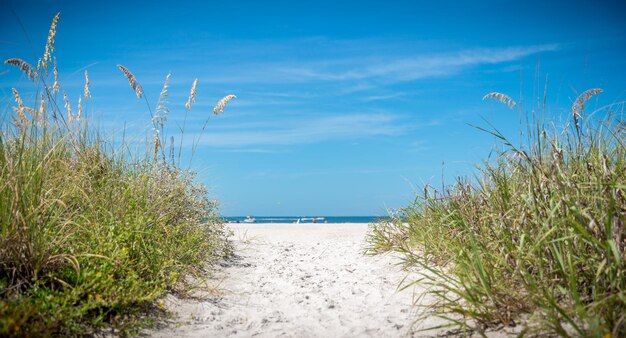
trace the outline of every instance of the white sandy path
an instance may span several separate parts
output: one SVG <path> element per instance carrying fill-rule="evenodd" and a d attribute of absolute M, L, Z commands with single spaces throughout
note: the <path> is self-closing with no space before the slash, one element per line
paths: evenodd
<path fill-rule="evenodd" d="M 416 316 L 412 302 L 416 287 L 397 292 L 397 286 L 407 274 L 397 265 L 398 260 L 390 255 L 363 256 L 367 224 L 230 224 L 235 233 L 238 260 L 220 269 L 213 280 L 219 281 L 220 293 L 203 300 L 177 299 L 170 295 L 165 302 L 168 308 L 178 314 L 178 323 L 159 331 L 148 332 L 149 336 L 160 337 L 397 337 L 432 335 L 433 332 L 418 334 L 411 332 L 420 327 L 437 324 L 433 320 L 413 328 L 412 324 Z"/>

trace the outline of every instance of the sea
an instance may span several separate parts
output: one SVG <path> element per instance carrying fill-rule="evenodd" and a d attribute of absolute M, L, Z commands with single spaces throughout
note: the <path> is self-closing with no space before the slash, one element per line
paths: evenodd
<path fill-rule="evenodd" d="M 313 223 L 314 218 L 316 223 L 374 223 L 384 219 L 388 219 L 388 217 L 380 216 L 327 216 L 329 217 L 321 216 L 301 216 L 303 217 L 295 216 L 249 216 L 255 219 L 255 223 L 296 223 L 300 218 L 300 223 Z M 228 222 L 236 223 L 243 222 L 248 216 L 236 216 L 234 217 L 222 217 Z"/>

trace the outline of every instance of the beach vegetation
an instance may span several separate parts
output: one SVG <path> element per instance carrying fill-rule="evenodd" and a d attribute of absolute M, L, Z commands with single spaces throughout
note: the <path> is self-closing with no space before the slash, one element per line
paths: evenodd
<path fill-rule="evenodd" d="M 173 144 L 166 143 L 163 127 L 168 111 L 166 103 L 168 80 L 161 92 L 154 116 L 146 99 L 153 129 L 142 152 L 132 152 L 127 140 L 115 141 L 104 132 L 91 127 L 84 113 L 92 95 L 89 74 L 85 71 L 85 86 L 77 105 L 73 106 L 59 79 L 54 47 L 59 14 L 53 19 L 43 57 L 34 66 L 21 59 L 14 58 L 4 61 L 8 66 L 15 67 L 29 79 L 25 96 L 16 88 L 12 89 L 15 105 L 2 115 L 0 129 L 0 336 L 77 336 L 92 335 L 106 328 L 116 335 L 132 334 L 149 321 L 148 313 L 162 312 L 158 300 L 167 292 L 185 292 L 190 288 L 189 277 L 203 275 L 219 259 L 230 254 L 232 250 L 229 234 L 218 214 L 218 203 L 208 197 L 207 188 L 196 182 L 194 172 L 180 165 L 180 156 L 175 160 Z M 126 67 L 119 65 L 136 96 L 141 99 L 143 90 L 136 77 Z M 195 80 L 187 111 L 195 102 Z"/>
<path fill-rule="evenodd" d="M 434 302 L 424 306 L 423 316 L 439 316 L 457 328 L 459 334 L 514 327 L 521 336 L 625 337 L 626 332 L 626 126 L 623 101 L 592 110 L 586 109 L 602 90 L 597 88 L 581 92 L 567 111 L 567 122 L 559 127 L 548 119 L 544 101 L 535 111 L 542 113 L 530 117 L 520 108 L 520 144 L 511 140 L 492 125 L 476 128 L 495 137 L 496 145 L 490 156 L 478 168 L 473 178 L 458 178 L 455 183 L 438 190 L 427 184 L 410 205 L 402 209 L 390 220 L 374 224 L 368 237 L 369 253 L 399 252 L 406 266 L 417 271 L 419 278 L 410 282 L 424 286 Z M 484 97 L 498 100 L 510 108 L 516 104 L 508 95 L 492 92 Z"/>

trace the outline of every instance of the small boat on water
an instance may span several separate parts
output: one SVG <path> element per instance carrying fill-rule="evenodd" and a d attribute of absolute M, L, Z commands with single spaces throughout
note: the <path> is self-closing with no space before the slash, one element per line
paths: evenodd
<path fill-rule="evenodd" d="M 302 223 L 325 223 L 327 222 L 325 218 L 323 217 L 311 217 L 309 218 L 305 217 L 303 218 L 299 218 L 295 223 L 299 224 Z"/>
<path fill-rule="evenodd" d="M 252 223 L 256 222 L 256 219 L 254 217 L 248 216 L 241 222 L 246 223 Z"/>

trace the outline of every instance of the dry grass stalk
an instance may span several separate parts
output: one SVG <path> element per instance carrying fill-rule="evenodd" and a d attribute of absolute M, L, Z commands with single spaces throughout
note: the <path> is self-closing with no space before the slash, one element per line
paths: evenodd
<path fill-rule="evenodd" d="M 89 71 L 85 70 L 85 79 L 84 94 L 85 100 L 88 100 L 91 96 L 90 89 L 89 91 L 90 86 L 89 75 L 88 77 L 88 72 Z"/>
<path fill-rule="evenodd" d="M 603 91 L 599 88 L 594 88 L 586 91 L 579 95 L 575 101 L 572 105 L 571 109 L 574 122 L 576 128 L 580 128 L 579 120 L 582 116 L 582 112 L 584 109 L 584 104 L 593 96 Z"/>
<path fill-rule="evenodd" d="M 29 120 L 26 116 L 24 112 L 26 111 L 32 114 L 33 110 L 32 109 L 25 106 L 24 107 L 23 101 L 16 88 L 12 88 L 12 91 L 18 106 L 13 108 L 14 111 L 17 115 L 19 119 L 21 127 L 22 126 L 24 126 L 28 124 Z"/>
<path fill-rule="evenodd" d="M 20 122 L 20 126 L 24 126 L 28 125 L 30 121 L 29 120 L 25 114 L 24 112 L 26 111 L 25 108 L 27 107 L 17 108 L 14 107 L 13 109 L 16 114 L 17 114 L 17 118 L 18 118 Z M 16 119 L 15 115 L 12 116 L 14 120 Z"/>
<path fill-rule="evenodd" d="M 168 74 L 165 80 L 157 102 L 156 111 L 154 118 L 153 124 L 157 124 L 163 126 L 164 122 L 167 120 L 167 116 L 169 112 L 169 110 L 166 104 L 167 102 L 166 98 L 169 96 L 168 92 L 170 77 L 171 74 Z"/>
<path fill-rule="evenodd" d="M 15 98 L 17 105 L 18 103 L 18 108 L 20 108 L 24 107 L 23 101 L 20 96 L 19 93 L 16 88 L 12 88 L 12 92 Z"/>
<path fill-rule="evenodd" d="M 215 115 L 217 115 L 221 112 L 223 112 L 225 107 L 228 103 L 231 100 L 235 98 L 236 98 L 236 96 L 231 94 L 224 97 L 220 100 L 218 102 L 214 108 L 213 111 Z"/>
<path fill-rule="evenodd" d="M 140 99 L 142 97 L 143 91 L 142 87 L 141 86 L 138 82 L 133 74 L 125 67 L 119 64 L 118 63 L 118 68 L 122 71 L 128 80 L 131 87 L 135 92 L 136 96 Z"/>
<path fill-rule="evenodd" d="M 17 89 L 13 88 L 12 87 L 12 91 L 14 95 L 16 101 L 18 105 L 18 107 L 14 107 L 14 111 L 18 112 L 18 110 L 23 114 L 24 110 L 30 114 L 34 114 L 34 110 L 31 108 L 25 106 Z"/>
<path fill-rule="evenodd" d="M 61 13 L 57 13 L 53 19 L 49 32 L 45 49 L 42 63 L 42 67 L 46 70 L 46 75 L 48 70 L 48 64 L 50 60 L 52 52 L 54 51 L 54 45 L 56 33 L 57 24 Z"/>
<path fill-rule="evenodd" d="M 30 64 L 23 60 L 18 58 L 9 58 L 4 61 L 5 64 L 9 64 L 18 67 L 30 80 L 34 81 L 37 75 L 36 71 Z"/>
<path fill-rule="evenodd" d="M 72 123 L 73 119 L 70 102 L 69 101 L 67 93 L 64 90 L 64 95 L 65 107 L 67 110 L 68 122 L 71 123 Z"/>
<path fill-rule="evenodd" d="M 192 85 L 188 99 L 188 100 L 185 105 L 186 109 L 189 110 L 195 102 L 196 98 L 196 89 L 198 81 L 196 78 L 192 84 Z"/>
<path fill-rule="evenodd" d="M 512 109 L 516 104 L 517 103 L 513 100 L 507 95 L 502 93 L 496 92 L 491 92 L 484 96 L 483 99 L 484 100 L 489 98 L 494 99 L 506 105 L 510 108 Z"/>
<path fill-rule="evenodd" d="M 52 93 L 59 92 L 60 89 L 58 72 L 56 56 L 53 59 L 53 72 L 54 82 L 52 88 Z"/>
<path fill-rule="evenodd" d="M 76 116 L 77 121 L 80 121 L 82 113 L 82 97 L 79 96 L 78 103 L 77 114 L 77 118 Z"/>
<path fill-rule="evenodd" d="M 23 125 L 18 118 L 17 118 L 13 115 L 11 115 L 12 121 L 13 119 L 13 123 L 18 129 L 22 130 L 24 126 Z"/>
<path fill-rule="evenodd" d="M 597 94 L 602 92 L 603 90 L 599 88 L 593 88 L 595 89 L 590 89 L 586 91 L 579 95 L 573 104 L 571 108 L 574 118 L 579 117 L 580 117 L 582 112 L 584 108 L 584 104 L 592 97 Z"/>
<path fill-rule="evenodd" d="M 45 113 L 45 99 L 43 94 L 41 94 L 41 100 L 39 109 L 39 113 L 42 117 Z"/>

